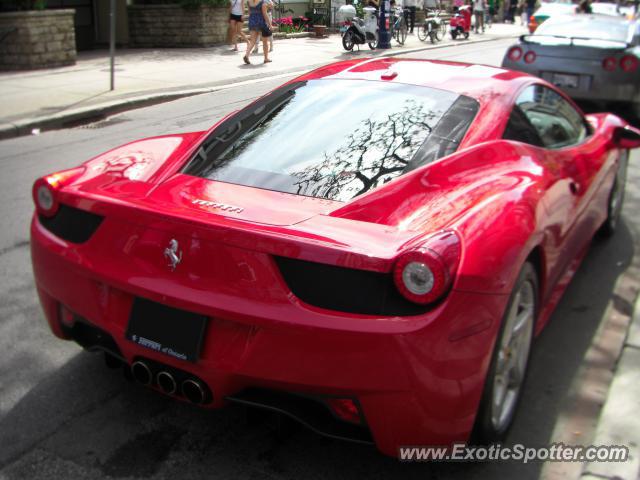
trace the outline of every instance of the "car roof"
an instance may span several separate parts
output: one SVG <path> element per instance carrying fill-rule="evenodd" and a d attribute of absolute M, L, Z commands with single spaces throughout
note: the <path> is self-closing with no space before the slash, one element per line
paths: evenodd
<path fill-rule="evenodd" d="M 446 61 L 415 59 L 386 58 L 339 62 L 315 70 L 297 80 L 326 79 L 379 81 L 393 83 L 401 83 L 434 88 L 472 97 L 482 103 L 496 99 L 499 93 L 514 92 L 522 85 L 531 82 L 533 78 L 528 74 L 493 66 Z"/>

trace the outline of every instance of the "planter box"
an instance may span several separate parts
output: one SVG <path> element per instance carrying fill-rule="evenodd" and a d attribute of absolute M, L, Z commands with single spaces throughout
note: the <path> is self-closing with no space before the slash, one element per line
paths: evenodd
<path fill-rule="evenodd" d="M 130 47 L 205 47 L 227 42 L 229 7 L 220 7 L 202 6 L 186 9 L 174 4 L 162 5 L 133 5 L 128 7 Z"/>
<path fill-rule="evenodd" d="M 74 21 L 75 9 L 55 10 L 31 11 L 0 13 L 0 70 L 24 70 L 65 66 L 75 64 L 77 55 L 75 40 Z"/>

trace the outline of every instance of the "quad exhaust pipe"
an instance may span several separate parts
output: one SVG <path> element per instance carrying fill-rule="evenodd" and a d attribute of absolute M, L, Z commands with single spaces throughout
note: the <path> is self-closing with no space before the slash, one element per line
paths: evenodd
<path fill-rule="evenodd" d="M 156 377 L 156 381 L 159 387 L 165 394 L 172 395 L 176 393 L 177 389 L 177 384 L 172 374 L 166 371 L 160 371 Z"/>
<path fill-rule="evenodd" d="M 153 377 L 151 370 L 145 362 L 141 361 L 137 361 L 132 364 L 131 368 L 131 372 L 135 380 L 144 385 L 150 385 L 152 381 Z"/>
<path fill-rule="evenodd" d="M 126 375 L 130 375 L 139 383 L 146 386 L 155 386 L 164 393 L 168 395 L 181 395 L 190 402 L 197 405 L 201 405 L 211 401 L 211 394 L 207 385 L 199 379 L 192 376 L 186 372 L 168 368 L 159 363 L 142 360 L 136 360 L 130 367 L 124 369 Z"/>
<path fill-rule="evenodd" d="M 200 405 L 204 403 L 207 398 L 207 394 L 205 388 L 201 382 L 197 380 L 193 379 L 188 379 L 183 381 L 181 387 L 182 393 L 187 400 L 194 404 Z"/>

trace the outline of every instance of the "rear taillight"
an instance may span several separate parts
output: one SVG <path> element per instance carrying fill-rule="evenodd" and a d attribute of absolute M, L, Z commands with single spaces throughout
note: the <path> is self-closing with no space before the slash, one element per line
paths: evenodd
<path fill-rule="evenodd" d="M 507 56 L 510 60 L 516 62 L 518 61 L 522 58 L 523 52 L 521 48 L 516 46 L 509 49 Z"/>
<path fill-rule="evenodd" d="M 606 57 L 602 62 L 602 68 L 608 71 L 613 71 L 616 69 L 617 65 L 617 60 L 613 57 Z"/>
<path fill-rule="evenodd" d="M 528 28 L 530 33 L 534 33 L 538 26 L 539 26 L 534 16 L 531 16 L 529 20 Z"/>
<path fill-rule="evenodd" d="M 626 55 L 621 58 L 620 62 L 620 66 L 623 71 L 628 72 L 633 72 L 639 68 L 640 62 L 636 56 L 632 55 Z"/>
<path fill-rule="evenodd" d="M 54 216 L 59 207 L 57 195 L 57 191 L 63 186 L 81 175 L 84 171 L 84 166 L 55 173 L 41 178 L 34 183 L 32 191 L 33 199 L 38 213 L 48 217 Z"/>
<path fill-rule="evenodd" d="M 58 208 L 58 204 L 55 191 L 51 185 L 43 178 L 36 181 L 33 187 L 33 199 L 38 213 L 48 217 L 55 215 Z"/>
<path fill-rule="evenodd" d="M 529 64 L 533 63 L 536 60 L 537 56 L 535 52 L 533 51 L 528 51 L 524 56 L 524 61 Z"/>
<path fill-rule="evenodd" d="M 451 231 L 446 231 L 432 236 L 423 244 L 419 247 L 406 252 L 397 259 L 394 269 L 394 280 L 397 290 L 408 300 L 417 304 L 429 304 L 441 298 L 449 289 L 453 282 L 460 258 L 460 241 L 457 235 Z"/>

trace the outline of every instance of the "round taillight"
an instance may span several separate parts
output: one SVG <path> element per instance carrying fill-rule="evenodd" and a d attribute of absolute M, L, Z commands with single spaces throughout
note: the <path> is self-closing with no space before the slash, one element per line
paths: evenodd
<path fill-rule="evenodd" d="M 536 53 L 533 51 L 528 51 L 524 56 L 524 61 L 529 64 L 534 62 L 536 59 Z"/>
<path fill-rule="evenodd" d="M 41 179 L 34 184 L 33 193 L 34 202 L 37 210 L 40 214 L 47 216 L 52 216 L 56 213 L 58 206 L 54 190 L 47 182 Z"/>
<path fill-rule="evenodd" d="M 620 62 L 620 66 L 623 71 L 628 72 L 632 72 L 636 70 L 640 64 L 640 62 L 636 56 L 632 55 L 626 55 L 621 58 Z"/>
<path fill-rule="evenodd" d="M 43 184 L 38 187 L 36 194 L 37 196 L 37 203 L 39 208 L 45 211 L 49 211 L 53 208 L 54 202 L 53 194 L 50 188 Z"/>
<path fill-rule="evenodd" d="M 438 255 L 426 249 L 409 252 L 400 257 L 396 263 L 394 271 L 394 279 L 396 286 L 401 294 L 410 301 L 419 304 L 428 304 L 438 299 L 444 292 L 449 285 L 447 270 Z"/>
<path fill-rule="evenodd" d="M 603 68 L 608 71 L 613 71 L 616 69 L 617 63 L 616 59 L 612 57 L 608 57 L 603 60 L 602 65 Z"/>
<path fill-rule="evenodd" d="M 516 62 L 518 61 L 522 58 L 523 52 L 521 48 L 516 46 L 517 47 L 513 47 L 508 51 L 507 56 L 510 60 Z"/>

